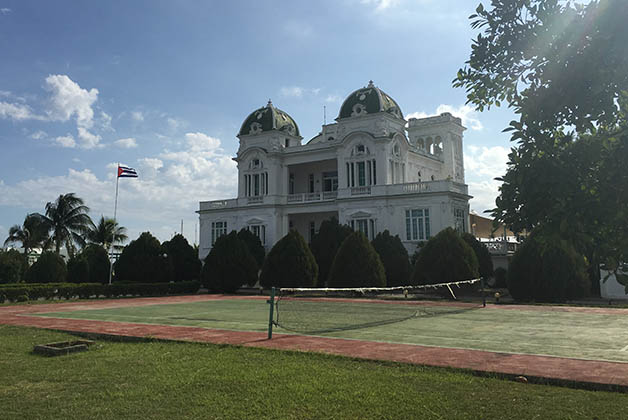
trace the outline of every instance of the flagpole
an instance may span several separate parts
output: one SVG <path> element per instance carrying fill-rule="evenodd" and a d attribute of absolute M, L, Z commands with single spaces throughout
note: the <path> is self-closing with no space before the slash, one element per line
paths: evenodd
<path fill-rule="evenodd" d="M 109 248 L 110 264 L 109 279 L 108 283 L 110 286 L 112 282 L 113 260 L 113 245 L 115 237 L 115 231 L 117 212 L 117 206 L 119 186 L 119 162 L 116 172 L 116 187 L 115 198 L 114 211 L 113 222 L 114 230 L 112 240 Z"/>

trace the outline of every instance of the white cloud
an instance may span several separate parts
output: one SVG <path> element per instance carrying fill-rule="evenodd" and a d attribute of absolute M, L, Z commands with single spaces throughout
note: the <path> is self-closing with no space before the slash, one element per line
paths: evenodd
<path fill-rule="evenodd" d="M 56 137 L 54 141 L 54 142 L 62 147 L 69 148 L 73 148 L 77 145 L 74 139 L 71 135 L 66 135 L 68 136 L 64 136 Z"/>
<path fill-rule="evenodd" d="M 483 130 L 483 126 L 478 117 L 478 113 L 471 106 L 463 105 L 456 108 L 456 107 L 450 105 L 442 104 L 437 107 L 436 113 L 430 114 L 423 112 L 416 112 L 406 115 L 406 119 L 415 118 L 423 118 L 431 116 L 436 116 L 446 112 L 450 113 L 456 117 L 461 118 L 463 125 L 475 131 Z"/>
<path fill-rule="evenodd" d="M 116 141 L 114 143 L 117 147 L 130 149 L 128 148 L 135 148 L 137 147 L 137 143 L 135 138 L 124 138 Z"/>
<path fill-rule="evenodd" d="M 28 120 L 32 119 L 36 119 L 40 120 L 45 118 L 34 114 L 31 109 L 28 105 L 11 103 L 5 102 L 0 102 L 0 118 L 6 119 L 10 119 L 18 121 Z"/>
<path fill-rule="evenodd" d="M 167 119 L 167 123 L 170 129 L 172 130 L 176 130 L 181 127 L 183 126 L 184 122 L 181 120 L 174 118 L 170 117 L 168 118 Z"/>
<path fill-rule="evenodd" d="M 144 121 L 144 116 L 142 112 L 140 111 L 134 111 L 132 112 L 131 113 L 131 119 L 135 121 L 140 122 Z"/>
<path fill-rule="evenodd" d="M 101 136 L 92 133 L 86 129 L 82 127 L 78 127 L 78 137 L 81 142 L 80 147 L 87 149 L 90 149 L 96 147 L 103 147 L 99 143 L 101 139 Z"/>
<path fill-rule="evenodd" d="M 487 217 L 485 211 L 495 209 L 495 200 L 499 193 L 498 189 L 501 185 L 501 182 L 493 180 L 484 180 L 486 181 L 472 182 L 467 182 L 469 189 L 469 194 L 474 197 L 470 200 L 470 208 L 478 214 Z"/>
<path fill-rule="evenodd" d="M 1 14 L 5 15 L 10 13 L 13 10 L 9 8 L 0 8 L 0 14 Z"/>
<path fill-rule="evenodd" d="M 111 125 L 112 121 L 112 117 L 110 115 L 103 111 L 101 111 L 99 121 L 100 125 L 103 129 L 111 131 L 115 131 Z"/>
<path fill-rule="evenodd" d="M 47 137 L 47 133 L 46 132 L 42 130 L 38 130 L 30 135 L 30 138 L 37 140 L 39 140 L 43 139 Z"/>
<path fill-rule="evenodd" d="M 281 87 L 279 92 L 281 96 L 286 97 L 302 98 L 302 97 L 310 95 L 311 96 L 316 96 L 320 93 L 321 89 L 319 88 L 306 88 L 298 86 L 287 86 L 285 87 Z"/>
<path fill-rule="evenodd" d="M 179 145 L 156 156 L 150 156 L 124 163 L 129 166 L 138 168 L 139 177 L 135 179 L 121 179 L 119 183 L 120 193 L 118 205 L 118 217 L 121 224 L 129 229 L 129 235 L 133 240 L 143 231 L 149 230 L 163 240 L 169 239 L 174 231 L 178 229 L 181 219 L 184 219 L 188 240 L 193 241 L 194 224 L 198 221 L 198 201 L 235 197 L 237 190 L 237 164 L 220 148 L 221 140 L 200 132 L 186 133 Z M 91 208 L 91 216 L 98 217 L 102 214 L 112 216 L 115 190 L 115 170 L 117 163 L 106 164 L 107 172 L 101 179 L 89 170 L 69 169 L 65 175 L 48 176 L 21 181 L 8 186 L 0 180 L 0 205 L 20 206 L 42 212 L 46 202 L 54 200 L 59 194 L 74 192 Z"/>
<path fill-rule="evenodd" d="M 361 0 L 361 3 L 367 5 L 375 5 L 375 10 L 379 12 L 390 8 L 399 4 L 399 0 Z"/>
<path fill-rule="evenodd" d="M 97 147 L 101 139 L 99 135 L 91 133 L 89 130 L 93 127 L 94 111 L 92 107 L 97 100 L 99 92 L 94 88 L 87 90 L 80 87 L 77 83 L 73 81 L 66 75 L 50 75 L 45 79 L 46 85 L 46 89 L 51 92 L 51 96 L 49 106 L 47 113 L 50 119 L 54 121 L 67 121 L 71 118 L 76 117 L 78 136 L 81 142 L 81 147 L 86 148 L 90 148 Z"/>
<path fill-rule="evenodd" d="M 331 94 L 326 97 L 325 101 L 329 103 L 339 103 L 342 101 L 342 97 L 338 95 L 332 94 Z"/>
<path fill-rule="evenodd" d="M 507 167 L 508 157 L 510 150 L 502 146 L 484 147 L 468 146 L 464 157 L 466 174 L 468 179 L 467 183 L 469 187 L 469 194 L 474 197 L 470 202 L 471 208 L 481 215 L 485 210 L 489 210 L 495 208 L 495 200 L 499 193 L 498 189 L 502 183 L 493 179 L 505 175 Z"/>
<path fill-rule="evenodd" d="M 465 167 L 468 172 L 481 176 L 499 177 L 505 174 L 507 168 L 508 156 L 511 150 L 502 146 L 487 147 L 467 146 L 467 152 L 464 156 Z"/>

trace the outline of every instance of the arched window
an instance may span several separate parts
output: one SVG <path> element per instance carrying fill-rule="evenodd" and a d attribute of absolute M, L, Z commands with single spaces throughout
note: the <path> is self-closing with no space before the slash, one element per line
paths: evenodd
<path fill-rule="evenodd" d="M 347 187 L 363 187 L 377 184 L 376 183 L 376 160 L 371 158 L 370 148 L 361 143 L 357 143 L 351 150 L 351 154 L 346 163 L 347 183 Z"/>
<path fill-rule="evenodd" d="M 244 192 L 246 197 L 259 196 L 268 195 L 268 175 L 267 171 L 264 171 L 264 166 L 263 161 L 256 157 L 250 160 L 248 168 L 249 168 L 244 175 Z"/>

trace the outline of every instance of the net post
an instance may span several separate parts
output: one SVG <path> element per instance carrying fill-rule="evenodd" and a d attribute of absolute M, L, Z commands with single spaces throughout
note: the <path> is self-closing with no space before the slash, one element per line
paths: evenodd
<path fill-rule="evenodd" d="M 484 277 L 481 277 L 480 280 L 482 292 L 483 306 L 484 307 L 486 307 L 486 297 L 485 284 Z"/>
<path fill-rule="evenodd" d="M 276 292 L 275 287 L 272 287 L 271 290 L 269 299 L 267 301 L 270 307 L 269 312 L 268 336 L 269 341 L 272 337 L 272 332 L 273 326 L 274 312 L 275 290 Z"/>

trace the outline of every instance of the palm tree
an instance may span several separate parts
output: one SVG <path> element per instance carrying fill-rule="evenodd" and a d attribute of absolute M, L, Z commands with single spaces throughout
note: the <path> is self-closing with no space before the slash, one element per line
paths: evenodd
<path fill-rule="evenodd" d="M 18 225 L 12 226 L 9 230 L 9 235 L 5 241 L 4 246 L 10 243 L 21 243 L 24 250 L 24 254 L 27 255 L 34 248 L 41 246 L 46 239 L 47 231 L 44 220 L 43 220 L 41 215 L 37 213 L 32 213 L 26 215 L 22 226 Z"/>
<path fill-rule="evenodd" d="M 116 243 L 120 244 L 126 241 L 128 237 L 126 234 L 126 228 L 121 226 L 113 219 L 102 216 L 97 225 L 92 225 L 86 234 L 86 238 L 90 243 L 99 244 L 109 251 L 109 247 L 113 244 L 115 249 L 121 249 L 120 245 L 115 245 Z"/>
<path fill-rule="evenodd" d="M 83 200 L 71 193 L 61 195 L 53 202 L 46 203 L 46 214 L 42 217 L 50 233 L 50 240 L 55 246 L 55 252 L 59 254 L 61 246 L 65 246 L 71 257 L 74 253 L 75 245 L 83 246 L 86 243 L 83 237 L 93 223 L 88 214 L 89 208 L 85 206 Z"/>

